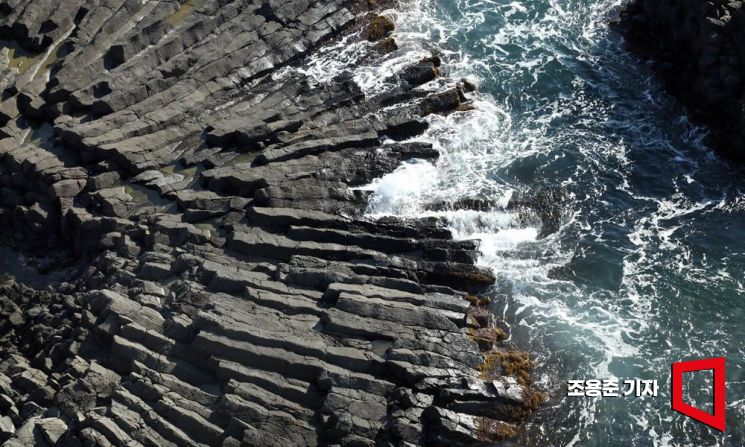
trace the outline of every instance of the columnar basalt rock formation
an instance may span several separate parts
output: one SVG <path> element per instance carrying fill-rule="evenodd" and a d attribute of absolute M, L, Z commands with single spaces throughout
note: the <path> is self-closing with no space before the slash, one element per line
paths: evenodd
<path fill-rule="evenodd" d="M 509 356 L 488 301 L 474 296 L 494 282 L 493 272 L 477 266 L 478 242 L 455 240 L 440 219 L 366 219 L 368 192 L 356 188 L 392 171 L 408 158 L 437 159 L 438 151 L 418 138 L 427 128 L 426 115 L 462 110 L 473 87 L 441 77 L 441 61 L 435 57 L 416 62 L 390 80 L 387 92 L 366 96 L 348 73 L 320 83 L 297 69 L 318 49 L 345 34 L 367 42 L 371 59 L 396 50 L 392 22 L 371 12 L 383 2 L 251 0 L 130 1 L 126 0 L 8 0 L 0 2 L 0 88 L 0 225 L 2 242 L 45 257 L 41 265 L 48 270 L 70 267 L 69 279 L 50 292 L 32 290 L 9 281 L 0 288 L 0 437 L 7 445 L 224 446 L 343 446 L 476 445 L 492 443 L 510 435 L 539 400 L 525 373 L 507 375 L 498 360 Z"/>
<path fill-rule="evenodd" d="M 691 0 L 634 0 L 628 7 L 622 17 L 621 25 L 631 49 L 645 59 L 651 59 L 668 87 L 689 106 L 694 117 L 699 122 L 708 126 L 711 131 L 711 145 L 727 156 L 741 161 L 745 160 L 745 67 L 745 9 L 741 0 L 713 0 L 709 1 Z"/>

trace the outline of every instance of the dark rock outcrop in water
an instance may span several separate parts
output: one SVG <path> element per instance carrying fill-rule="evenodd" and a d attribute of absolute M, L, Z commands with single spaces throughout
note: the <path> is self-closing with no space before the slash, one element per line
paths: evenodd
<path fill-rule="evenodd" d="M 669 88 L 691 108 L 695 119 L 711 128 L 711 145 L 726 156 L 745 162 L 745 8 L 741 0 L 714 0 L 710 1 L 694 0 L 634 0 L 622 15 L 621 25 L 631 49 L 642 57 L 654 60 L 655 69 L 661 74 Z"/>
<path fill-rule="evenodd" d="M 391 21 L 369 14 L 383 2 L 255 0 L 130 1 L 126 0 L 0 0 L 0 90 L 0 241 L 31 253 L 47 253 L 40 265 L 50 271 L 72 263 L 77 270 L 53 292 L 37 291 L 7 281 L 0 289 L 0 439 L 5 445 L 226 446 L 343 446 L 477 445 L 507 438 L 539 401 L 526 372 L 530 361 L 500 344 L 504 338 L 484 300 L 472 295 L 495 281 L 492 272 L 476 266 L 477 241 L 455 241 L 439 220 L 364 219 L 368 194 L 354 188 L 394 170 L 404 159 L 438 157 L 431 145 L 414 139 L 428 128 L 424 115 L 462 110 L 473 87 L 445 80 L 431 89 L 421 85 L 442 75 L 438 57 L 420 61 L 392 78 L 387 92 L 368 98 L 347 74 L 320 85 L 296 69 L 308 55 L 347 32 L 369 43 L 370 58 L 396 50 Z"/>

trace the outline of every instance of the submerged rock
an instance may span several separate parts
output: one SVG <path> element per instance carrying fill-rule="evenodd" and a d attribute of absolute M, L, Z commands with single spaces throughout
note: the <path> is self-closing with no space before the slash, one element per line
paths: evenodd
<path fill-rule="evenodd" d="M 558 231 L 562 222 L 563 206 L 566 200 L 566 192 L 563 188 L 548 187 L 513 194 L 507 206 L 507 210 L 515 210 L 521 212 L 521 217 L 525 223 L 529 223 L 534 216 L 538 218 L 536 222 L 540 227 L 539 237 L 544 238 Z"/>

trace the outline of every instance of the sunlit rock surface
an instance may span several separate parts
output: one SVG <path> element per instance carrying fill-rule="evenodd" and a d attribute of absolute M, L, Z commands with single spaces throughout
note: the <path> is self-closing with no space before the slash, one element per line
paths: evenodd
<path fill-rule="evenodd" d="M 499 359 L 509 358 L 487 301 L 473 296 L 494 282 L 493 272 L 476 266 L 478 242 L 453 240 L 444 223 L 435 219 L 371 221 L 363 216 L 369 193 L 359 188 L 413 158 L 437 159 L 437 150 L 416 138 L 428 127 L 422 117 L 466 108 L 473 88 L 442 77 L 438 57 L 415 62 L 389 81 L 387 92 L 366 97 L 349 72 L 319 83 L 301 70 L 314 51 L 345 34 L 366 42 L 370 59 L 395 49 L 392 21 L 375 16 L 383 2 L 325 1 L 240 1 L 10 0 L 0 2 L 0 89 L 0 241 L 36 257 L 39 269 L 67 275 L 49 291 L 32 290 L 8 280 L 0 289 L 0 439 L 11 445 L 79 445 L 152 446 L 479 445 L 514 435 L 517 425 L 540 401 L 526 377 L 503 377 Z"/>

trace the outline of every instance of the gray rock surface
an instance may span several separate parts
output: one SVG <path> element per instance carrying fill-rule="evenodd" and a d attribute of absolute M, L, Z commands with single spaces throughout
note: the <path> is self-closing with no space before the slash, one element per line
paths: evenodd
<path fill-rule="evenodd" d="M 344 34 L 369 44 L 370 59 L 395 50 L 393 23 L 369 13 L 389 2 L 303 0 L 69 1 L 62 7 L 49 0 L 0 0 L 0 38 L 33 54 L 27 61 L 9 60 L 5 47 L 0 52 L 0 242 L 26 251 L 44 270 L 66 275 L 51 291 L 32 290 L 8 280 L 0 287 L 0 439 L 8 445 L 111 446 L 338 446 L 483 445 L 508 437 L 539 401 L 528 380 L 508 377 L 496 359 L 508 358 L 485 301 L 472 296 L 495 282 L 493 272 L 475 265 L 479 242 L 456 240 L 438 219 L 367 219 L 368 193 L 356 188 L 392 171 L 408 158 L 435 159 L 440 155 L 430 144 L 416 139 L 427 129 L 426 115 L 453 113 L 468 101 L 473 88 L 442 77 L 441 62 L 436 56 L 413 64 L 385 82 L 390 92 L 367 97 L 347 74 L 319 83 L 300 70 L 310 54 Z"/>

